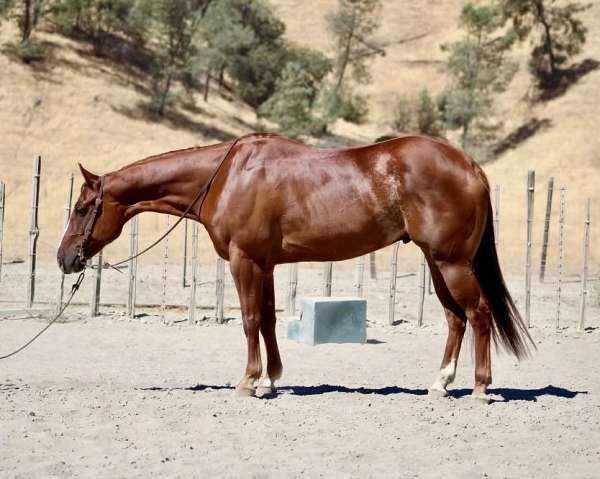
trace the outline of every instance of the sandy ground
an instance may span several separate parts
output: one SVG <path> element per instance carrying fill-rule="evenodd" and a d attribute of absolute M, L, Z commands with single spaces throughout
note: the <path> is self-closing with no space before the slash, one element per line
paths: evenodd
<path fill-rule="evenodd" d="M 467 347 L 450 398 L 433 400 L 425 394 L 440 359 L 444 338 L 442 329 L 429 326 L 418 330 L 408 323 L 395 327 L 369 327 L 367 345 L 302 346 L 284 339 L 284 322 L 280 322 L 278 333 L 286 370 L 277 399 L 235 398 L 232 388 L 241 374 L 246 353 L 239 320 L 221 325 L 164 327 L 158 322 L 145 323 L 105 317 L 57 325 L 31 349 L 1 365 L 0 382 L 1 411 L 0 470 L 1 477 L 378 477 L 562 477 L 597 478 L 600 459 L 600 383 L 596 365 L 600 336 L 598 330 L 558 334 L 533 330 L 539 350 L 532 359 L 519 364 L 505 354 L 494 358 L 494 403 L 486 407 L 468 398 L 473 370 Z M 31 321 L 5 321 L 1 323 L 4 347 L 40 328 L 39 322 Z"/>
<path fill-rule="evenodd" d="M 369 303 L 368 344 L 303 346 L 285 339 L 286 319 L 280 314 L 278 334 L 285 369 L 277 399 L 237 398 L 232 390 L 245 368 L 245 342 L 232 288 L 227 288 L 226 316 L 232 319 L 222 326 L 208 320 L 191 327 L 186 320 L 165 327 L 156 308 L 140 308 L 141 317 L 126 319 L 121 306 L 102 307 L 103 316 L 89 319 L 87 305 L 70 308 L 66 323 L 56 324 L 28 350 L 0 364 L 0 477 L 20 478 L 77 477 L 437 477 L 470 478 L 557 477 L 597 478 L 600 464 L 600 377 L 597 373 L 597 356 L 600 345 L 600 314 L 595 302 L 590 305 L 587 330 L 576 330 L 578 284 L 566 283 L 560 331 L 555 331 L 553 284 L 534 287 L 532 334 L 539 349 L 530 360 L 520 363 L 505 354 L 493 355 L 493 403 L 487 407 L 469 399 L 473 370 L 468 337 L 450 398 L 436 399 L 425 395 L 441 360 L 446 333 L 441 311 L 434 295 L 426 299 L 425 327 L 415 327 L 416 295 L 414 276 L 398 279 L 397 326 L 387 326 L 386 271 L 380 271 L 380 279 L 364 285 Z M 11 350 L 43 326 L 43 321 L 0 314 L 1 353 Z M 3 310 L 23 295 L 15 270 L 5 268 L 0 297 Z M 301 265 L 299 294 L 316 294 L 320 289 L 321 268 Z M 141 270 L 141 289 L 146 298 L 160 299 L 158 273 L 148 266 Z M 107 273 L 103 301 L 124 298 L 123 279 Z M 351 268 L 334 267 L 334 295 L 352 286 Z M 170 286 L 169 300 L 187 303 L 188 290 Z M 278 306 L 284 305 L 286 267 L 278 273 Z M 52 270 L 47 265 L 40 292 L 51 296 Z M 213 284 L 201 286 L 198 303 L 211 303 Z M 186 309 L 168 310 L 170 319 L 185 320 Z M 521 302 L 520 278 L 510 278 L 511 287 Z M 88 299 L 89 283 L 78 300 Z"/>

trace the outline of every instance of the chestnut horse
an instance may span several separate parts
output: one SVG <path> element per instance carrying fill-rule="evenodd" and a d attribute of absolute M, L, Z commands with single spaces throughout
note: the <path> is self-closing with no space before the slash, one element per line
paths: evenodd
<path fill-rule="evenodd" d="M 274 134 L 250 134 L 235 141 L 175 151 L 145 159 L 99 177 L 80 167 L 85 181 L 58 252 L 58 263 L 65 274 L 82 271 L 86 261 L 119 236 L 126 221 L 145 210 L 182 216 L 204 188 L 203 201 L 195 203 L 186 216 L 205 225 L 217 253 L 229 262 L 239 297 L 248 352 L 246 371 L 236 389 L 241 394 L 273 395 L 275 381 L 281 377 L 282 367 L 275 331 L 274 267 L 279 264 L 306 261 L 340 261 L 363 255 L 401 240 L 418 244 L 427 258 L 437 296 L 445 309 L 449 330 L 440 370 L 429 392 L 445 396 L 447 384 L 452 383 L 467 321 L 474 330 L 475 366 L 473 397 L 487 401 L 486 387 L 491 383 L 490 339 L 494 339 L 519 358 L 527 354 L 531 339 L 503 281 L 495 247 L 489 187 L 485 174 L 471 158 L 446 142 L 423 136 L 408 136 L 370 145 L 341 149 L 317 149 Z M 263 338 L 267 354 L 266 376 L 257 384 L 262 374 L 259 331 Z"/>

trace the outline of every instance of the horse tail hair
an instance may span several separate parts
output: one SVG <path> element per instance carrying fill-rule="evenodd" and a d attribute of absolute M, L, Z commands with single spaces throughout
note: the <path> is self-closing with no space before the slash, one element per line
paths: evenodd
<path fill-rule="evenodd" d="M 485 229 L 473 262 L 474 273 L 491 310 L 493 319 L 492 324 L 492 337 L 497 347 L 499 342 L 505 349 L 513 354 L 519 359 L 529 356 L 531 345 L 535 350 L 535 345 L 519 312 L 506 286 L 501 270 L 495 245 L 495 238 L 493 224 L 491 200 L 488 194 L 487 198 L 488 208 Z"/>

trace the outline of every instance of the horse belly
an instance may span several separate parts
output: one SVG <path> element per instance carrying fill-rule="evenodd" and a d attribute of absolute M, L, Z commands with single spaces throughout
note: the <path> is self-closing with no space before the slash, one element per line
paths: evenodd
<path fill-rule="evenodd" d="M 322 203 L 316 208 L 306 208 L 299 210 L 297 214 L 286 216 L 282 229 L 282 245 L 283 261 L 338 261 L 360 256 L 393 243 L 405 235 L 404 219 L 400 207 L 371 198 L 348 197 L 345 195 L 340 195 Z"/>

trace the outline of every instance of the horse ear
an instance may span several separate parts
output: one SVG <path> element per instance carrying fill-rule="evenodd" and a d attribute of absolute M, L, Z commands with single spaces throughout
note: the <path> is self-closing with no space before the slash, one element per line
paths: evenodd
<path fill-rule="evenodd" d="M 98 180 L 98 175 L 96 175 L 85 169 L 81 164 L 82 163 L 78 163 L 81 173 L 86 183 L 90 188 L 94 188 L 95 185 Z"/>

